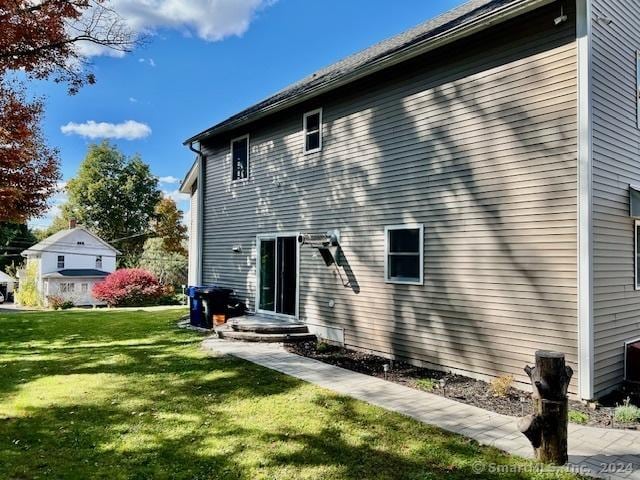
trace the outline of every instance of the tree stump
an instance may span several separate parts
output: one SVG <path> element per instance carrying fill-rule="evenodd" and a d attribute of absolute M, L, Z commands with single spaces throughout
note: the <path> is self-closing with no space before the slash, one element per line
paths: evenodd
<path fill-rule="evenodd" d="M 533 393 L 534 414 L 523 418 L 519 422 L 518 426 L 520 430 L 531 442 L 537 459 L 542 462 L 558 465 L 564 465 L 568 460 L 567 446 L 568 426 L 568 403 L 567 392 L 570 380 L 573 374 L 573 370 L 565 364 L 564 354 L 550 351 L 537 351 L 535 355 L 535 367 L 525 367 L 525 371 L 531 380 Z"/>

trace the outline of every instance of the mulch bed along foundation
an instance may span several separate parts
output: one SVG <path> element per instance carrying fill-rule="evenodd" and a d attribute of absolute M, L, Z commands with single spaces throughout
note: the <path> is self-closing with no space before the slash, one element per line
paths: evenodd
<path fill-rule="evenodd" d="M 421 379 L 433 379 L 435 387 L 428 392 L 501 414 L 519 417 L 532 413 L 531 393 L 511 387 L 505 396 L 496 396 L 491 392 L 489 383 L 463 376 L 411 365 L 401 361 L 391 361 L 386 358 L 362 352 L 315 342 L 304 342 L 285 345 L 288 351 L 357 372 L 381 378 L 413 388 L 424 390 L 416 383 Z M 601 400 L 596 410 L 578 401 L 569 401 L 569 411 L 579 411 L 589 416 L 585 425 L 612 428 L 636 428 L 636 425 L 619 425 L 611 420 L 615 406 L 621 403 L 628 393 L 618 393 Z M 383 372 L 385 363 L 391 367 L 387 373 Z M 442 379 L 446 380 L 444 388 L 439 385 Z"/>

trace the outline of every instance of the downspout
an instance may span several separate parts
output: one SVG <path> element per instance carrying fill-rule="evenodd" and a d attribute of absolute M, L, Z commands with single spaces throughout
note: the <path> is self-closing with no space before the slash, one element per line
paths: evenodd
<path fill-rule="evenodd" d="M 198 285 L 202 285 L 203 277 L 203 246 L 204 208 L 204 167 L 203 154 L 201 150 L 194 148 L 194 142 L 190 142 L 187 147 L 193 152 L 197 154 L 197 166 L 198 170 L 197 181 L 197 188 L 196 192 L 197 198 L 197 231 L 196 248 L 197 256 L 195 264 L 196 268 L 195 278 Z"/>
<path fill-rule="evenodd" d="M 592 202 L 593 198 L 592 179 L 593 138 L 592 111 L 593 94 L 592 89 L 592 51 L 591 0 L 576 0 L 577 10 L 577 36 L 578 86 L 578 193 L 577 197 L 578 215 L 577 255 L 578 313 L 578 385 L 580 399 L 591 401 L 594 397 L 594 370 L 595 366 L 594 343 L 593 294 L 593 225 Z"/>

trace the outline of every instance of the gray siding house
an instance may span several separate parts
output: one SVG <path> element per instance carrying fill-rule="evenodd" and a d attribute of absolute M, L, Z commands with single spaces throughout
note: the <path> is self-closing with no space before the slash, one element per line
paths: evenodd
<path fill-rule="evenodd" d="M 630 0 L 474 0 L 446 14 L 323 69 L 184 142 L 198 155 L 181 189 L 192 196 L 191 280 L 195 283 L 215 283 L 234 288 L 255 312 L 297 318 L 321 337 L 352 347 L 485 379 L 510 373 L 520 382 L 528 381 L 522 369 L 540 348 L 562 351 L 576 371 L 570 391 L 585 400 L 601 396 L 624 381 L 624 343 L 640 338 L 640 286 L 636 219 L 630 214 L 630 194 L 640 182 L 640 133 L 638 111 L 638 52 L 640 48 L 640 4 Z M 337 239 L 340 247 L 314 248 L 328 231 Z M 325 250 L 334 254 L 337 263 L 326 265 Z"/>

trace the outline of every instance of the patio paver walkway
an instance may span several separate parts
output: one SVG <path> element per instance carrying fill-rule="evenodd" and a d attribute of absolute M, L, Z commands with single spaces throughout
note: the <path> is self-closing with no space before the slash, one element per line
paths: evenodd
<path fill-rule="evenodd" d="M 533 454 L 529 441 L 517 430 L 516 418 L 495 413 L 371 376 L 358 373 L 288 352 L 279 344 L 264 344 L 227 341 L 212 337 L 203 341 L 203 348 L 209 353 L 232 355 L 334 391 L 411 417 L 425 423 L 472 438 L 482 444 L 493 446 L 512 454 L 532 458 Z M 640 431 L 631 431 L 588 427 L 569 424 L 569 467 L 578 473 L 613 479 L 640 479 Z"/>

